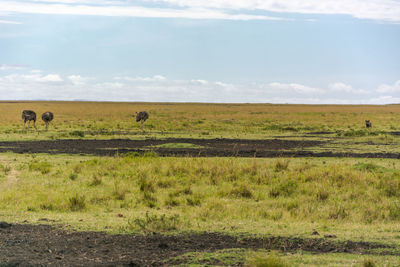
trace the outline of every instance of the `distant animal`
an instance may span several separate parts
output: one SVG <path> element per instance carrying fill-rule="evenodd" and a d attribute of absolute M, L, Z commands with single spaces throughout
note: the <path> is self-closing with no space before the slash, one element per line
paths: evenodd
<path fill-rule="evenodd" d="M 34 111 L 30 110 L 23 110 L 22 114 L 22 118 L 24 121 L 24 128 L 26 128 L 26 123 L 28 120 L 28 127 L 29 129 L 30 122 L 33 121 L 33 125 L 35 129 L 37 129 L 35 125 L 36 119 L 36 113 Z"/>
<path fill-rule="evenodd" d="M 143 111 L 138 112 L 140 113 L 136 112 L 136 122 L 141 122 L 141 128 L 143 131 L 143 125 L 145 121 L 149 118 L 149 116 L 148 112 L 144 111 Z"/>
<path fill-rule="evenodd" d="M 368 120 L 366 120 L 365 123 L 366 124 L 366 128 L 371 128 L 372 127 L 372 123 Z"/>
<path fill-rule="evenodd" d="M 44 122 L 46 126 L 46 130 L 48 130 L 48 126 L 50 123 L 54 118 L 54 114 L 52 112 L 48 111 L 42 114 L 42 119 Z"/>

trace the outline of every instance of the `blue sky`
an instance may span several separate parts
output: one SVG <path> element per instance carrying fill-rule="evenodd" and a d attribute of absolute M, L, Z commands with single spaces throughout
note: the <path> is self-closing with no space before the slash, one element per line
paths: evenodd
<path fill-rule="evenodd" d="M 326 103 L 373 104 L 400 103 L 400 0 L 289 0 L 277 1 L 239 0 L 235 1 L 221 0 L 150 0 L 136 1 L 74 0 L 30 0 L 18 1 L 0 0 L 0 100 L 76 100 L 198 102 L 301 103 L 322 104 Z"/>

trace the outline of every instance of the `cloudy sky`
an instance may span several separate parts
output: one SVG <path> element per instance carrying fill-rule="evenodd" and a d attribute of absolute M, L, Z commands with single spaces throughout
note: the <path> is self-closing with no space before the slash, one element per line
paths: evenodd
<path fill-rule="evenodd" d="M 74 100 L 204 102 L 283 103 L 320 103 L 377 104 L 400 103 L 400 0 L 119 0 L 0 0 L 0 100 Z"/>

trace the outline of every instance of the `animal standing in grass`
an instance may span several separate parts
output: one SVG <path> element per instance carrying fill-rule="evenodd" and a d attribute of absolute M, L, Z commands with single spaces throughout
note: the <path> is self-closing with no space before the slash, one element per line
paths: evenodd
<path fill-rule="evenodd" d="M 44 122 L 46 126 L 46 130 L 48 130 L 48 126 L 53 119 L 54 119 L 54 115 L 53 113 L 48 111 L 48 112 L 43 113 L 42 115 L 42 119 Z"/>
<path fill-rule="evenodd" d="M 372 127 L 372 123 L 368 120 L 365 121 L 366 125 L 366 128 L 371 128 Z"/>
<path fill-rule="evenodd" d="M 30 122 L 33 121 L 33 125 L 35 129 L 37 129 L 35 125 L 36 119 L 36 113 L 34 111 L 30 110 L 23 110 L 22 114 L 22 118 L 24 121 L 24 128 L 26 128 L 26 123 L 28 120 L 28 127 L 29 129 Z"/>
<path fill-rule="evenodd" d="M 136 122 L 141 122 L 141 128 L 143 131 L 143 126 L 145 121 L 149 118 L 149 116 L 148 112 L 144 111 L 143 111 L 138 112 L 140 113 L 136 112 Z"/>

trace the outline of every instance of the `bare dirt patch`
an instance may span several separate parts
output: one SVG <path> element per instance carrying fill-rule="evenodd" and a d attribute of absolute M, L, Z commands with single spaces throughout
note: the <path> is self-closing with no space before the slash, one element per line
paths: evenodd
<path fill-rule="evenodd" d="M 37 225 L 19 224 L 11 225 L 4 223 L 0 225 L 0 266 L 41 266 L 45 265 L 62 266 L 166 266 L 185 262 L 177 262 L 174 258 L 189 252 L 212 252 L 224 249 L 238 248 L 251 249 L 276 249 L 286 252 L 301 250 L 319 253 L 329 253 L 338 252 L 364 254 L 368 253 L 372 249 L 380 249 L 380 254 L 385 254 L 384 249 L 391 247 L 375 243 L 346 241 L 341 243 L 323 238 L 312 238 L 308 239 L 281 237 L 266 237 L 262 238 L 242 237 L 236 237 L 215 233 L 182 234 L 173 236 L 168 236 L 159 234 L 147 235 L 125 234 L 113 235 L 100 232 L 80 232 L 61 230 L 48 225 Z M 244 263 L 238 263 L 239 267 Z"/>
<path fill-rule="evenodd" d="M 321 141 L 303 141 L 274 139 L 260 140 L 236 139 L 197 139 L 175 138 L 167 139 L 154 139 L 138 140 L 122 139 L 100 140 L 89 140 L 75 139 L 44 141 L 28 141 L 6 142 L 0 142 L 0 152 L 4 152 L 11 151 L 17 153 L 43 153 L 56 154 L 60 153 L 75 154 L 89 154 L 107 156 L 115 155 L 117 153 L 137 152 L 142 153 L 148 151 L 153 151 L 162 156 L 233 156 L 248 157 L 279 156 L 284 150 L 293 149 L 300 149 L 321 144 Z M 175 143 L 180 144 L 184 143 L 202 147 L 200 148 L 170 148 L 156 147 L 165 144 L 170 144 Z"/>
<path fill-rule="evenodd" d="M 60 140 L 26 141 L 0 142 L 0 152 L 30 153 L 69 154 L 88 154 L 104 156 L 111 156 L 131 152 L 137 152 L 142 154 L 148 151 L 154 151 L 160 156 L 218 157 L 347 157 L 370 158 L 400 158 L 400 153 L 354 153 L 346 152 L 342 153 L 326 152 L 315 152 L 304 150 L 305 148 L 318 147 L 329 141 L 301 140 L 267 139 L 263 140 L 237 139 L 201 139 L 179 138 L 169 138 L 167 139 L 153 139 L 139 140 L 121 139 L 99 140 L 70 139 Z M 174 144 L 188 144 L 189 147 L 184 148 L 162 147 L 163 144 Z M 193 144 L 193 149 L 189 146 Z"/>

